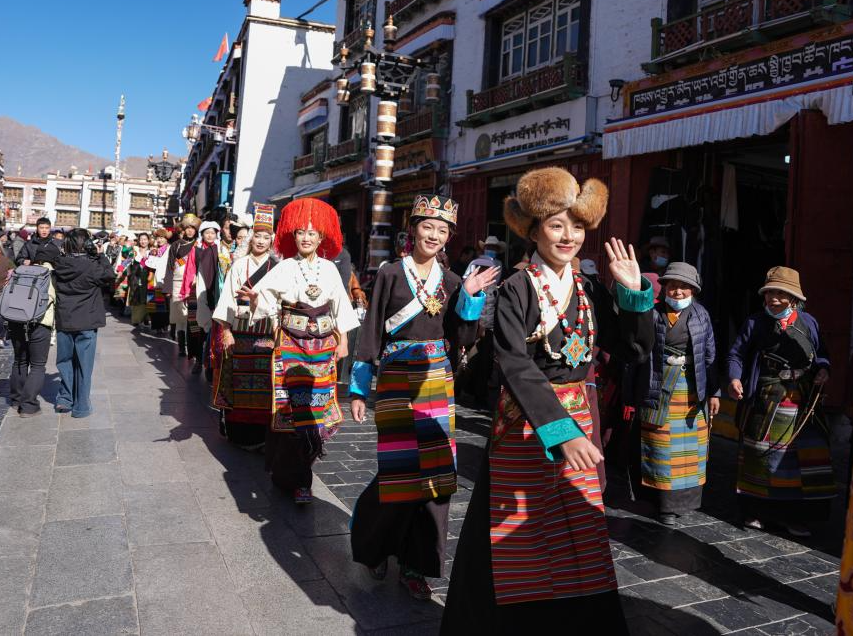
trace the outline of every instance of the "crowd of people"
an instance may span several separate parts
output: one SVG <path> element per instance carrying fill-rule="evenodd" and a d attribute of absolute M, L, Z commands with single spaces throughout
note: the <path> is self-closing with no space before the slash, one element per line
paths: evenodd
<path fill-rule="evenodd" d="M 10 399 L 22 418 L 37 414 L 52 330 L 57 332 L 57 360 L 62 386 L 54 408 L 80 418 L 92 414 L 89 392 L 97 332 L 105 323 L 103 296 L 125 309 L 135 329 L 175 339 L 178 356 L 194 359 L 193 373 L 206 373 L 223 435 L 241 448 L 264 451 L 271 480 L 301 505 L 312 503 L 312 466 L 345 419 L 338 393 L 340 376 L 348 377 L 352 420 L 364 422 L 372 403 L 377 434 L 377 474 L 358 499 L 352 518 L 352 556 L 376 579 L 386 578 L 391 556 L 399 563 L 399 580 L 415 600 L 433 597 L 428 578 L 443 576 L 451 500 L 457 489 L 455 403 L 460 374 L 468 367 L 472 381 L 464 386 L 480 405 L 493 405 L 494 422 L 458 544 L 442 626 L 442 633 L 511 633 L 536 623 L 594 625 L 605 634 L 626 634 L 602 501 L 607 478 L 603 462 L 610 433 L 601 426 L 611 400 L 628 421 L 626 466 L 633 498 L 650 501 L 665 526 L 701 506 L 707 472 L 710 431 L 724 392 L 738 404 L 739 442 L 737 493 L 745 527 L 781 529 L 802 538 L 827 518 L 837 488 L 830 459 L 829 430 L 820 404 L 831 369 L 817 320 L 803 309 L 806 298 L 795 269 L 774 266 L 759 290 L 764 309 L 749 318 L 726 354 L 718 355 L 712 317 L 700 301 L 702 278 L 692 264 L 669 261 L 669 245 L 653 239 L 642 267 L 632 246 L 614 238 L 605 244 L 611 286 L 604 285 L 593 262 L 579 260 L 587 231 L 597 228 L 606 214 L 608 191 L 594 178 L 581 185 L 565 169 L 548 168 L 527 172 L 503 206 L 506 225 L 530 246 L 520 264 L 504 268 L 504 243 L 491 236 L 450 268 L 443 251 L 455 232 L 460 210 L 451 198 L 430 194 L 417 196 L 395 259 L 382 264 L 366 297 L 346 255 L 337 212 L 321 199 L 299 199 L 285 206 L 276 227 L 272 211 L 258 206 L 251 227 L 242 226 L 224 210 L 213 210 L 203 219 L 187 213 L 174 230 L 95 236 L 76 228 L 60 239 L 45 218 L 29 241 L 22 231 L 1 241 L 10 281 L 18 264 L 52 270 L 51 307 L 35 324 L 9 324 L 15 356 Z M 605 375 L 620 387 L 616 393 L 601 386 Z"/>

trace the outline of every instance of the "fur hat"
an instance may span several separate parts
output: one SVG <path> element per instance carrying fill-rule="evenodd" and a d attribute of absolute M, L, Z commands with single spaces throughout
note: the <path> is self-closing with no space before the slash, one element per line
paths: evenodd
<path fill-rule="evenodd" d="M 515 196 L 508 196 L 504 202 L 504 219 L 511 230 L 522 238 L 527 238 L 534 220 L 541 221 L 567 210 L 590 230 L 596 229 L 607 212 L 608 188 L 598 179 L 588 179 L 581 188 L 573 175 L 563 168 L 550 167 L 528 171 L 518 180 Z"/>
<path fill-rule="evenodd" d="M 201 219 L 196 215 L 192 213 L 188 213 L 183 216 L 180 222 L 180 229 L 185 229 L 188 227 L 194 227 L 197 231 L 201 223 Z"/>
<path fill-rule="evenodd" d="M 294 236 L 294 232 L 299 229 L 306 229 L 309 224 L 324 237 L 317 250 L 318 256 L 328 259 L 333 259 L 339 255 L 343 246 L 343 239 L 337 212 L 332 206 L 319 199 L 311 198 L 301 198 L 293 201 L 283 208 L 277 230 L 275 242 L 277 251 L 285 258 L 291 258 L 298 253 Z"/>

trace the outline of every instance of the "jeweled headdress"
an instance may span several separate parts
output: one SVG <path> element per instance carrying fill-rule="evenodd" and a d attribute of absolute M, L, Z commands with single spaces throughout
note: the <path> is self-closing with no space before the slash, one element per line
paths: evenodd
<path fill-rule="evenodd" d="M 444 221 L 455 227 L 457 223 L 458 204 L 450 198 L 438 195 L 428 195 L 422 194 L 416 196 L 410 218 L 411 220 L 420 219 L 439 219 Z"/>

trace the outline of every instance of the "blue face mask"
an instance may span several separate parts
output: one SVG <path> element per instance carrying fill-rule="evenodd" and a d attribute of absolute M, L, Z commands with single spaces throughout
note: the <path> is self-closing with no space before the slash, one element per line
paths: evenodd
<path fill-rule="evenodd" d="M 665 301 L 670 307 L 676 311 L 682 311 L 691 305 L 693 299 L 691 297 L 680 299 L 676 299 L 666 296 Z"/>
<path fill-rule="evenodd" d="M 656 256 L 654 259 L 654 264 L 658 267 L 664 267 L 668 264 L 669 260 L 667 257 L 660 256 Z"/>
<path fill-rule="evenodd" d="M 495 251 L 486 249 L 485 251 L 484 249 L 484 256 L 492 258 L 496 258 L 497 257 L 497 253 Z"/>
<path fill-rule="evenodd" d="M 765 310 L 768 315 L 773 318 L 777 320 L 783 320 L 789 317 L 793 312 L 793 308 L 790 306 L 778 314 L 774 314 L 770 309 L 770 308 L 765 306 Z"/>

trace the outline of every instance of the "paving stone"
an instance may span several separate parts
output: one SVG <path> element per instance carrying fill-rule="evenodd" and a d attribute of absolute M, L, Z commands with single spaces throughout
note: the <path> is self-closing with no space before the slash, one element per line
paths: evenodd
<path fill-rule="evenodd" d="M 14 416 L 7 418 L 0 429 L 0 446 L 16 447 L 21 446 L 52 446 L 56 444 L 58 423 L 58 416 L 53 415 L 49 418 L 28 418 L 24 419 Z"/>
<path fill-rule="evenodd" d="M 59 521 L 46 523 L 42 531 L 35 578 L 29 603 L 31 608 L 103 597 L 124 595 L 130 591 L 132 584 L 130 561 L 125 531 L 122 518 L 118 516 L 109 516 L 75 520 Z"/>
<path fill-rule="evenodd" d="M 63 414 L 59 416 L 59 431 L 85 430 L 92 429 L 109 429 L 115 427 L 112 418 L 108 410 L 96 412 L 93 416 L 85 418 L 74 418 L 67 414 Z"/>
<path fill-rule="evenodd" d="M 740 601 L 730 597 L 724 599 L 709 601 L 682 608 L 685 612 L 703 617 L 723 633 L 731 631 L 764 625 L 774 620 L 764 609 L 756 605 Z"/>
<path fill-rule="evenodd" d="M 296 506 L 289 498 L 285 499 L 284 507 L 285 511 L 284 517 L 290 527 L 294 529 L 300 537 L 313 537 L 349 534 L 350 530 L 351 509 L 335 496 L 332 491 L 321 482 L 315 480 L 312 490 L 315 500 L 311 506 Z"/>
<path fill-rule="evenodd" d="M 146 634 L 215 634 L 219 636 L 252 634 L 252 630 L 244 607 L 215 545 L 207 543 L 189 543 L 135 548 L 133 554 L 138 612 L 141 631 Z"/>
<path fill-rule="evenodd" d="M 48 495 L 46 520 L 51 521 L 63 519 L 76 519 L 107 515 L 120 515 L 124 513 L 122 501 L 122 491 L 119 465 L 117 463 L 56 467 Z"/>
<path fill-rule="evenodd" d="M 51 477 L 51 469 L 55 452 L 54 447 L 29 446 L 31 447 L 0 447 L 0 492 L 16 492 L 32 490 L 47 490 Z"/>
<path fill-rule="evenodd" d="M 305 543 L 309 553 L 359 624 L 366 631 L 441 619 L 442 608 L 437 602 L 414 602 L 397 582 L 397 571 L 395 563 L 391 565 L 386 581 L 374 581 L 364 566 L 353 562 L 351 557 L 348 536 L 306 538 Z"/>
<path fill-rule="evenodd" d="M 88 430 L 64 431 L 60 432 L 56 450 L 55 466 L 65 466 L 104 463 L 116 460 L 116 444 L 114 432 L 109 429 L 93 429 Z"/>
<path fill-rule="evenodd" d="M 170 431 L 161 422 L 158 415 L 154 415 L 138 413 L 128 414 L 117 413 L 113 415 L 115 435 L 118 442 L 144 442 L 157 443 L 170 441 Z"/>
<path fill-rule="evenodd" d="M 685 576 L 675 578 L 641 583 L 630 587 L 623 591 L 623 596 L 633 596 L 659 603 L 665 606 L 674 607 L 691 604 L 704 600 L 683 585 Z"/>
<path fill-rule="evenodd" d="M 170 442 L 155 443 L 135 442 L 119 442 L 118 447 L 118 456 L 120 461 L 122 480 L 126 485 L 167 482 L 172 481 L 187 481 L 187 476 L 174 444 Z"/>
<path fill-rule="evenodd" d="M 30 613 L 27 618 L 25 636 L 42 636 L 48 634 L 79 634 L 89 636 L 108 636 L 140 633 L 133 596 L 94 600 L 75 605 L 62 605 L 38 609 Z"/>
<path fill-rule="evenodd" d="M 34 568 L 33 559 L 29 557 L 14 556 L 12 557 L 0 557 L 0 634 L 20 634 L 25 623 L 27 608 L 27 592 L 33 573 Z"/>
<path fill-rule="evenodd" d="M 272 587 L 268 585 L 258 585 L 241 592 L 241 598 L 248 611 L 255 634 L 262 636 L 278 636 L 284 633 L 324 636 L 331 634 L 348 634 L 355 633 L 357 624 L 349 614 L 332 587 L 325 581 L 307 581 L 297 584 Z"/>
<path fill-rule="evenodd" d="M 38 491 L 23 491 L 17 492 L 0 493 L 0 557 L 13 556 L 34 556 L 38 547 L 39 537 L 44 516 L 46 493 Z"/>
<path fill-rule="evenodd" d="M 202 513 L 188 482 L 167 482 L 163 483 L 133 485 L 124 487 L 124 496 L 126 508 L 128 534 L 131 547 L 176 543 L 202 542 L 212 540 Z"/>

